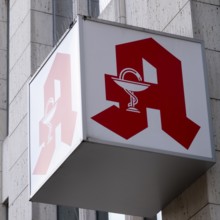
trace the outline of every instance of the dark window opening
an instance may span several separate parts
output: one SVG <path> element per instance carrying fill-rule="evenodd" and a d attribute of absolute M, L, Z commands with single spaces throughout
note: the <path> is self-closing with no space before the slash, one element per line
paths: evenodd
<path fill-rule="evenodd" d="M 77 208 L 71 207 L 61 206 L 57 206 L 57 220 L 79 220 L 79 209 Z"/>
<path fill-rule="evenodd" d="M 73 21 L 73 17 L 75 17 L 74 12 L 75 5 L 74 5 L 72 0 L 61 0 L 63 1 L 58 0 L 54 0 L 52 1 L 53 7 L 53 44 L 55 45 L 66 31 L 70 26 Z"/>

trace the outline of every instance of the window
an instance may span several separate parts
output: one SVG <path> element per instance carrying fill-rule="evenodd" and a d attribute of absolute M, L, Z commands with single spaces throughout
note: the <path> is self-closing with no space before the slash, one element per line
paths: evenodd
<path fill-rule="evenodd" d="M 74 9 L 74 5 L 72 0 L 54 0 L 52 1 L 53 7 L 53 44 L 55 45 L 72 23 L 74 14 L 73 7 Z"/>
<path fill-rule="evenodd" d="M 9 213 L 8 202 L 8 198 L 3 204 L 4 210 L 3 208 L 4 215 L 4 219 L 7 220 L 9 219 Z"/>
<path fill-rule="evenodd" d="M 88 12 L 89 16 L 97 18 L 95 17 L 98 17 L 100 12 L 99 7 L 99 2 L 101 1 L 97 0 L 89 0 L 88 3 Z"/>
<path fill-rule="evenodd" d="M 109 220 L 125 220 L 125 215 L 123 214 L 112 213 L 108 213 Z"/>
<path fill-rule="evenodd" d="M 98 211 L 96 211 L 96 220 L 108 220 L 108 212 Z"/>
<path fill-rule="evenodd" d="M 78 208 L 70 207 L 61 206 L 57 206 L 57 220 L 79 220 L 79 210 Z"/>
<path fill-rule="evenodd" d="M 126 215 L 122 214 L 107 212 L 97 211 L 96 214 L 96 220 L 125 220 L 125 216 Z"/>

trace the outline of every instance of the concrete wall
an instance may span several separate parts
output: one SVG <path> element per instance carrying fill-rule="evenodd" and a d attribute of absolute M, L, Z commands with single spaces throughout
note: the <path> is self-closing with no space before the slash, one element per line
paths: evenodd
<path fill-rule="evenodd" d="M 161 1 L 163 0 L 139 1 L 130 1 L 126 0 L 126 12 L 127 24 L 165 32 L 178 34 L 180 35 L 192 37 L 192 28 L 191 13 L 190 2 L 187 0 L 177 0 L 175 1 L 171 0 Z"/>
<path fill-rule="evenodd" d="M 67 0 L 63 1 L 56 1 L 53 6 L 52 0 L 10 0 L 9 11 L 10 11 L 9 50 L 9 88 L 10 92 L 8 97 L 9 103 L 9 120 L 8 135 L 5 140 L 7 124 L 6 97 L 6 69 L 7 63 L 6 56 L 7 42 L 6 38 L 7 32 L 6 28 L 7 22 L 5 0 L 0 0 L 0 61 L 1 65 L 0 76 L 0 135 L 0 147 L 3 143 L 3 173 L 3 177 L 2 197 L 2 201 L 8 201 L 9 207 L 8 219 L 13 220 L 44 220 L 57 219 L 56 206 L 43 204 L 38 204 L 29 202 L 28 165 L 28 83 L 31 77 L 36 71 L 50 52 L 58 39 L 68 27 L 73 18 L 73 13 L 72 2 Z M 6 218 L 5 209 L 0 207 L 0 219 L 3 220 Z M 53 17 L 53 9 L 56 9 L 56 13 Z M 0 167 L 0 181 L 2 172 Z M 56 28 L 54 25 L 56 21 Z"/>
<path fill-rule="evenodd" d="M 34 74 L 37 69 L 42 63 L 46 57 L 53 47 L 53 15 L 52 17 L 53 9 L 52 0 L 46 0 L 42 1 L 36 0 L 31 0 L 31 54 L 31 73 Z"/>
<path fill-rule="evenodd" d="M 214 142 L 216 151 L 216 164 L 206 173 L 201 177 L 172 202 L 163 211 L 163 220 L 172 220 L 176 219 L 187 220 L 220 220 L 220 131 L 220 91 L 219 87 L 220 81 L 220 40 L 220 2 L 217 0 L 202 0 L 198 1 L 194 0 L 191 2 L 192 6 L 193 28 L 195 38 L 201 39 L 204 41 L 206 50 L 205 50 L 208 73 L 208 78 L 210 99 L 212 114 L 214 138 Z"/>
<path fill-rule="evenodd" d="M 9 77 L 9 131 L 8 136 L 4 144 L 4 157 L 3 166 L 4 171 L 3 188 L 3 201 L 8 198 L 9 208 L 9 219 L 23 220 L 28 219 L 50 219 L 56 217 L 56 212 L 50 211 L 55 209 L 52 207 L 39 204 L 32 204 L 29 200 L 28 169 L 28 118 L 27 114 L 28 110 L 28 82 L 31 76 L 40 65 L 52 48 L 53 44 L 52 19 L 52 5 L 51 1 L 10 0 L 10 34 L 9 38 L 10 44 L 9 50 L 10 54 Z"/>
<path fill-rule="evenodd" d="M 9 98 L 9 131 L 7 143 L 4 148 L 5 161 L 4 165 L 5 180 L 9 181 L 4 183 L 3 192 L 4 198 L 8 198 L 9 206 L 9 219 L 27 219 L 31 217 L 31 204 L 28 200 L 28 166 L 27 168 L 28 160 L 27 123 L 27 81 L 31 71 L 31 57 L 30 50 L 31 52 L 30 20 L 31 22 L 30 4 L 30 0 L 11 0 L 9 5 L 10 9 L 10 22 L 9 39 L 10 43 L 9 50 L 9 91 L 10 89 Z"/>
<path fill-rule="evenodd" d="M 3 148 L 4 142 L 7 132 L 7 18 L 7 8 L 6 1 L 2 0 L 0 0 L 0 52 L 0 198 L 2 198 L 2 186 L 3 174 L 2 169 L 3 171 L 2 162 Z M 6 209 L 4 205 L 0 203 L 0 219 L 4 220 L 6 216 Z"/>
<path fill-rule="evenodd" d="M 160 31 L 177 34 L 184 36 L 191 37 L 193 36 L 192 24 L 191 13 L 190 0 L 179 0 L 175 1 L 171 0 L 152 0 L 148 1 L 126 0 L 112 0 L 107 6 L 100 14 L 99 18 L 107 20 L 124 23 L 131 25 L 145 28 Z M 124 13 L 125 21 L 121 22 L 121 13 Z M 122 10 L 123 1 L 125 6 L 125 11 Z"/>

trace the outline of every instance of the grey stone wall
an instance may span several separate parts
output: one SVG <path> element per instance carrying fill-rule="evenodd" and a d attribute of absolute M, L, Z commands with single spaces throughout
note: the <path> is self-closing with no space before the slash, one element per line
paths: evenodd
<path fill-rule="evenodd" d="M 7 43 L 6 38 L 7 31 L 6 29 L 7 25 L 5 0 L 0 0 L 0 62 L 3 68 L 0 71 L 0 118 L 1 122 L 0 129 L 0 146 L 4 140 L 2 156 L 3 160 L 3 184 L 2 191 L 2 201 L 8 200 L 9 208 L 9 212 L 8 219 L 13 220 L 35 220 L 56 219 L 57 215 L 56 210 L 56 206 L 43 204 L 38 204 L 29 202 L 28 162 L 28 83 L 31 77 L 36 71 L 50 52 L 57 41 L 69 26 L 73 18 L 73 14 L 72 1 L 57 1 L 47 0 L 10 0 L 9 10 L 10 12 L 9 18 L 10 23 L 9 38 L 9 92 L 9 120 L 8 135 L 6 139 L 6 120 L 7 116 L 6 105 L 6 93 L 2 93 L 6 87 L 6 67 L 7 63 L 6 56 Z M 2 212 L 0 207 L 0 220 L 6 217 L 4 206 Z M 2 172 L 0 167 L 0 181 Z M 1 213 L 4 215 L 1 219 Z M 53 13 L 55 9 L 57 13 Z M 3 80 L 5 84 L 2 86 Z"/>
<path fill-rule="evenodd" d="M 7 142 L 4 147 L 4 154 L 6 158 L 4 158 L 4 172 L 5 178 L 3 190 L 4 198 L 8 197 L 9 209 L 9 219 L 27 219 L 31 217 L 31 204 L 27 199 L 29 195 L 28 184 L 28 158 L 27 129 L 27 83 L 31 70 L 31 56 L 30 52 L 31 48 L 30 39 L 30 20 L 31 22 L 30 4 L 30 0 L 17 0 L 15 1 L 11 0 L 9 7 L 10 14 L 9 21 L 10 19 L 9 40 L 9 88 L 10 91 L 9 96 L 9 130 Z"/>
<path fill-rule="evenodd" d="M 0 0 L 0 194 L 1 202 L 7 202 L 3 198 L 3 194 L 2 190 L 3 184 L 2 185 L 3 179 L 3 168 L 2 164 L 3 153 L 3 149 L 5 138 L 7 134 L 7 52 L 8 54 L 7 47 L 7 19 L 8 21 L 7 12 L 7 2 L 3 0 Z M 1 203 L 0 206 L 0 219 L 4 220 L 6 216 L 6 210 L 5 206 Z"/>
<path fill-rule="evenodd" d="M 121 1 L 117 0 L 113 0 L 107 5 L 106 9 L 101 12 L 99 18 L 103 19 L 122 23 L 154 30 L 166 32 L 180 35 L 189 37 L 193 37 L 190 0 L 179 0 L 175 1 L 171 0 L 152 0 L 148 1 L 132 0 L 123 0 Z M 123 1 L 125 6 L 125 12 L 120 7 Z M 121 21 L 121 13 L 126 19 Z"/>
<path fill-rule="evenodd" d="M 175 0 L 177 1 L 169 0 L 159 0 L 141 1 L 135 0 L 137 1 L 132 1 L 126 0 L 126 12 L 127 24 L 146 28 L 154 30 L 166 32 L 190 37 L 192 36 L 192 26 L 191 15 L 190 0 Z"/>
<path fill-rule="evenodd" d="M 206 173 L 207 191 L 207 202 L 204 207 L 195 215 L 195 219 L 206 219 L 215 220 L 220 219 L 220 85 L 220 29 L 220 1 L 214 0 L 206 0 L 197 1 L 193 0 L 192 3 L 193 20 L 194 32 L 195 37 L 203 40 L 205 45 L 206 51 L 205 49 L 208 72 L 208 78 L 210 99 L 212 114 L 213 127 L 214 137 L 214 141 L 216 152 L 216 164 Z"/>
<path fill-rule="evenodd" d="M 1 146 L 6 136 L 7 132 L 7 83 L 7 8 L 6 3 L 4 0 L 0 0 L 0 49 L 0 146 Z"/>
<path fill-rule="evenodd" d="M 10 0 L 10 7 L 9 54 L 9 112 L 9 132 L 3 147 L 3 178 L 3 200 L 8 198 L 9 208 L 9 213 L 8 218 L 11 220 L 42 219 L 46 219 L 46 216 L 56 217 L 56 213 L 52 212 L 49 206 L 40 205 L 35 205 L 29 202 L 28 166 L 28 84 L 30 77 L 39 66 L 50 51 L 53 45 L 52 18 L 52 5 L 51 1 Z M 36 214 L 36 210 L 38 210 L 38 214 Z"/>

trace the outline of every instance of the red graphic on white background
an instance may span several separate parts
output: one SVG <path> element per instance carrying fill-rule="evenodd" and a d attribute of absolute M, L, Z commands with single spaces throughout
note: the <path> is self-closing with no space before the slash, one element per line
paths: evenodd
<path fill-rule="evenodd" d="M 146 108 L 151 108 L 160 110 L 162 130 L 179 143 L 185 148 L 188 149 L 201 127 L 186 116 L 186 111 L 182 73 L 181 61 L 163 47 L 152 38 L 116 45 L 117 77 L 105 73 L 106 98 L 107 100 L 117 102 L 119 103 L 119 108 L 114 105 L 108 108 L 92 117 L 95 121 L 113 132 L 126 139 L 130 138 L 142 131 L 148 128 L 148 123 L 146 111 Z M 144 81 L 143 59 L 157 69 L 157 84 Z"/>
<path fill-rule="evenodd" d="M 138 99 L 136 95 L 135 96 L 135 92 L 140 92 L 146 90 L 150 85 L 151 84 L 144 83 L 140 74 L 135 70 L 131 68 L 126 68 L 122 70 L 119 75 L 119 78 L 112 78 L 115 82 L 118 85 L 122 88 L 123 88 L 126 93 L 130 96 L 130 101 L 128 104 L 127 112 L 128 111 L 140 113 L 140 111 L 135 107 L 138 103 Z M 127 74 L 133 74 L 138 80 L 138 82 L 129 80 L 126 80 L 125 78 Z"/>
<path fill-rule="evenodd" d="M 47 173 L 50 164 L 54 154 L 57 145 L 55 135 L 56 129 L 60 124 L 61 128 L 61 141 L 66 144 L 70 146 L 72 142 L 76 120 L 76 112 L 72 111 L 71 84 L 71 76 L 70 55 L 66 54 L 58 53 L 56 56 L 44 86 L 44 114 L 43 118 L 39 122 L 39 143 L 41 147 L 41 151 L 34 169 L 33 174 L 38 175 L 42 175 Z"/>

